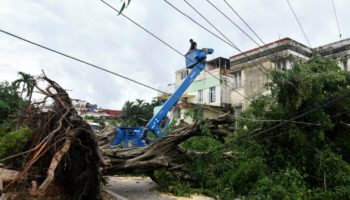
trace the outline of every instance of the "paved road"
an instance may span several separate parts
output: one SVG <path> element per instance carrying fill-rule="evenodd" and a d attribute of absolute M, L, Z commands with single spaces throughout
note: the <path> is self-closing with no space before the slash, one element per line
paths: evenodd
<path fill-rule="evenodd" d="M 109 190 L 116 193 L 125 198 L 129 200 L 141 200 L 139 199 L 146 200 L 212 200 L 212 198 L 201 196 L 192 196 L 191 198 L 177 197 L 171 196 L 164 194 L 158 192 L 153 189 L 157 185 L 150 178 L 136 177 L 119 177 L 115 176 L 113 177 L 109 177 L 108 183 L 105 187 Z"/>

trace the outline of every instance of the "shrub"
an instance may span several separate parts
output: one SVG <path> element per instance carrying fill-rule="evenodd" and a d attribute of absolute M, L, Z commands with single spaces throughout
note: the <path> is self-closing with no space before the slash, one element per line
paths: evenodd
<path fill-rule="evenodd" d="M 2 158 L 19 153 L 24 149 L 26 143 L 32 135 L 32 131 L 30 128 L 26 127 L 22 127 L 18 130 L 6 133 L 1 139 L 0 142 L 0 158 Z"/>
<path fill-rule="evenodd" d="M 109 121 L 109 124 L 114 126 L 118 126 L 117 125 L 116 121 L 112 120 L 113 121 Z"/>

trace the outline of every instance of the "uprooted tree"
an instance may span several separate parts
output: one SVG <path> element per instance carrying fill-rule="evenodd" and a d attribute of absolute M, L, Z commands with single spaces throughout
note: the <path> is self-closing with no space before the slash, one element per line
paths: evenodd
<path fill-rule="evenodd" d="M 97 139 L 90 127 L 76 112 L 66 91 L 44 74 L 39 81 L 33 82 L 36 92 L 42 93 L 43 97 L 41 101 L 32 103 L 28 108 L 21 108 L 24 114 L 14 116 L 20 123 L 28 126 L 34 132 L 26 144 L 25 151 L 5 158 L 0 161 L 9 163 L 14 160 L 12 168 L 20 171 L 17 177 L 6 185 L 3 192 L 10 194 L 17 193 L 24 195 L 30 191 L 31 195 L 48 199 L 54 192 L 64 194 L 60 199 L 89 199 L 93 200 L 101 198 L 100 184 L 102 183 L 102 174 L 109 175 L 128 173 L 144 173 L 149 174 L 156 180 L 153 174 L 154 170 L 165 167 L 174 172 L 188 169 L 182 164 L 181 155 L 189 155 L 197 153 L 180 148 L 179 144 L 191 137 L 201 135 L 203 126 L 210 130 L 213 137 L 221 141 L 228 134 L 219 125 L 231 123 L 233 119 L 230 115 L 225 115 L 215 119 L 197 122 L 193 125 L 187 125 L 173 131 L 145 148 L 114 150 L 104 152 L 104 159 L 99 150 Z M 45 87 L 37 85 L 41 82 L 47 83 Z"/>
<path fill-rule="evenodd" d="M 33 131 L 33 135 L 26 144 L 26 151 L 3 159 L 1 160 L 7 162 L 11 159 L 22 160 L 21 164 L 14 167 L 20 170 L 18 176 L 5 186 L 4 191 L 10 193 L 20 188 L 19 185 L 25 186 L 32 181 L 31 195 L 45 196 L 45 191 L 49 190 L 61 190 L 65 192 L 70 199 L 98 199 L 100 195 L 100 183 L 102 177 L 100 171 L 100 156 L 96 139 L 89 125 L 80 118 L 77 114 L 66 91 L 53 81 L 44 75 L 40 78 L 47 83 L 47 87 L 43 90 L 34 81 L 33 83 L 37 91 L 45 97 L 40 102 L 36 102 L 25 108 L 21 108 L 25 114 L 14 116 L 21 124 L 27 125 Z M 50 100 L 52 104 L 47 104 Z M 62 195 L 62 199 L 67 198 Z M 21 193 L 24 190 L 16 192 Z"/>

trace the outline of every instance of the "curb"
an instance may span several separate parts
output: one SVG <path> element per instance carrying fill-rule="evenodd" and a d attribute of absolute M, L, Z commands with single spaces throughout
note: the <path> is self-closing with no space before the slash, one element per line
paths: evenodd
<path fill-rule="evenodd" d="M 112 191 L 108 188 L 104 186 L 102 187 L 103 191 L 104 191 L 111 195 L 119 200 L 130 200 L 126 198 L 122 196 L 121 196 L 118 194 Z"/>

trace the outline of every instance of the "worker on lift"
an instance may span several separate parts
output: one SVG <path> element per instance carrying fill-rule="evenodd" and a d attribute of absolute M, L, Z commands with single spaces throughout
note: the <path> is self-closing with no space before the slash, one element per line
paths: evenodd
<path fill-rule="evenodd" d="M 189 40 L 191 44 L 189 51 L 188 50 L 187 54 L 191 52 L 192 51 L 197 49 L 197 43 L 192 39 Z"/>

